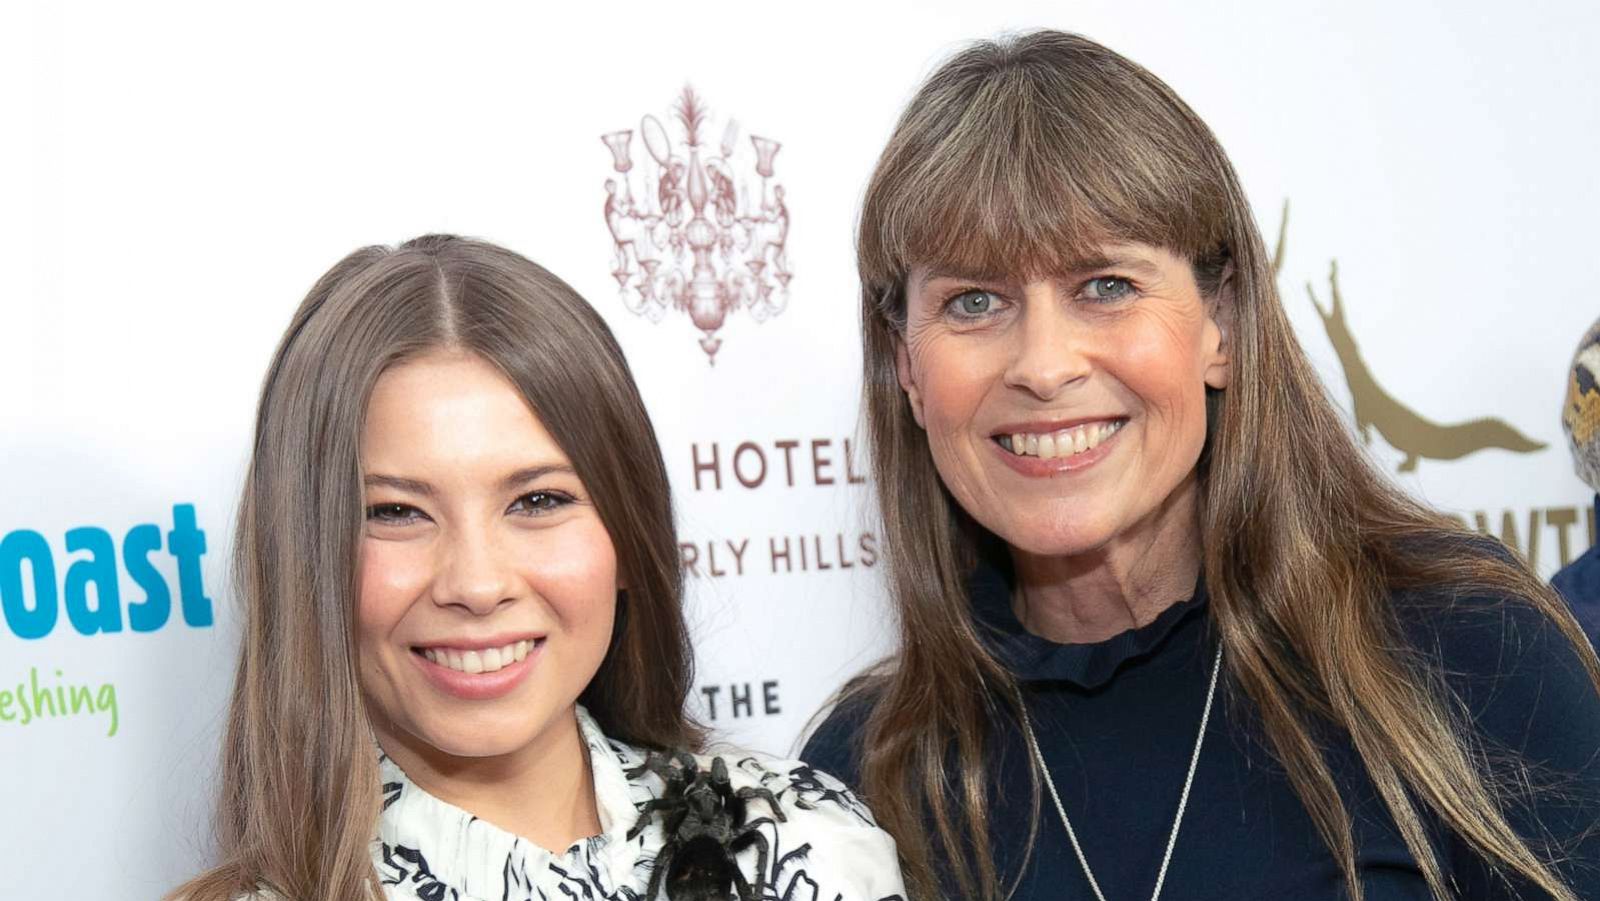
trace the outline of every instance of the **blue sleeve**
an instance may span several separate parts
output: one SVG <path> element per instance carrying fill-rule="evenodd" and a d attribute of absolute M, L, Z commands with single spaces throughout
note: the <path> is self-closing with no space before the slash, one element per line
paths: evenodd
<path fill-rule="evenodd" d="M 1512 790 L 1506 808 L 1511 827 L 1547 860 L 1551 860 L 1578 898 L 1600 900 L 1600 696 L 1576 649 L 1548 617 L 1525 602 L 1465 598 L 1448 605 L 1431 636 L 1450 685 L 1477 732 L 1491 761 L 1502 761 L 1498 771 Z M 1533 901 L 1550 897 L 1519 877 L 1497 873 L 1461 839 L 1451 839 L 1450 856 L 1462 901 Z"/>
<path fill-rule="evenodd" d="M 1562 595 L 1592 643 L 1600 648 L 1600 545 L 1596 545 L 1555 575 L 1551 583 L 1558 593 Z"/>

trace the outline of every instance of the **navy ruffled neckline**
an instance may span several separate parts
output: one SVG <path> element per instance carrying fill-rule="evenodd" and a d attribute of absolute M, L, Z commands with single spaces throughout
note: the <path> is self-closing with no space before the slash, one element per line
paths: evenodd
<path fill-rule="evenodd" d="M 998 659 L 1022 682 L 1065 682 L 1089 691 L 1109 684 L 1126 664 L 1150 657 L 1163 648 L 1180 625 L 1204 613 L 1208 601 L 1203 582 L 1198 583 L 1193 596 L 1162 611 L 1154 621 L 1095 643 L 1059 644 L 1026 631 L 1011 607 L 1011 581 L 1007 574 L 985 563 L 978 568 L 969 583 L 975 612 L 980 625 L 986 626 L 988 643 Z"/>

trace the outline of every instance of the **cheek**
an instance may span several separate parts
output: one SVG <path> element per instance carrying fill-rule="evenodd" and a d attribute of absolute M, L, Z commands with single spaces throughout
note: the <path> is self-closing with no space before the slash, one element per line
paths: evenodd
<path fill-rule="evenodd" d="M 380 639 L 388 634 L 403 620 L 407 613 L 425 594 L 433 576 L 434 567 L 430 550 L 422 542 L 401 542 L 364 539 L 358 573 L 357 617 L 359 630 L 363 639 Z"/>
<path fill-rule="evenodd" d="M 589 521 L 571 524 L 530 539 L 522 577 L 550 607 L 564 630 L 573 636 L 609 643 L 617 590 L 617 564 L 614 548 L 607 533 L 596 517 Z"/>
<path fill-rule="evenodd" d="M 997 355 L 982 341 L 958 340 L 950 336 L 939 336 L 926 339 L 910 347 L 912 369 L 923 397 L 924 415 L 930 439 L 943 437 L 942 433 L 959 428 L 971 420 L 1000 375 L 991 359 Z"/>
<path fill-rule="evenodd" d="M 1199 322 L 1155 321 L 1127 330 L 1116 342 L 1119 379 L 1156 415 L 1171 422 L 1173 426 L 1186 431 L 1192 429 L 1204 430 L 1205 396 L 1204 368 L 1199 349 L 1201 335 Z"/>

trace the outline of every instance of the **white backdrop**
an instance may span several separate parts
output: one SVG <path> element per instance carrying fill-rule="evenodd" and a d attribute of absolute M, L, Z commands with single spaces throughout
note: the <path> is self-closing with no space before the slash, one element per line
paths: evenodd
<path fill-rule="evenodd" d="M 851 240 L 855 208 L 876 153 L 917 81 L 962 39 L 1039 24 L 1085 32 L 1142 62 L 1175 86 L 1221 136 L 1270 235 L 1285 197 L 1294 203 L 1283 280 L 1289 312 L 1339 402 L 1352 403 L 1344 369 L 1303 288 L 1310 281 L 1326 303 L 1328 263 L 1339 260 L 1346 325 L 1376 383 L 1414 415 L 1445 425 L 1493 416 L 1546 449 L 1523 454 L 1489 448 L 1456 460 L 1423 459 L 1398 479 L 1436 504 L 1512 539 L 1546 575 L 1592 542 L 1587 490 L 1572 474 L 1558 422 L 1565 367 L 1580 333 L 1599 313 L 1594 225 L 1599 14 L 1591 4 L 1452 2 L 991 2 L 983 4 L 576 4 L 32 5 L 0 14 L 0 514 L 0 896 L 34 899 L 154 898 L 206 859 L 210 783 L 238 621 L 225 578 L 231 519 L 260 377 L 290 312 L 317 274 L 355 246 L 446 230 L 495 239 L 551 267 L 598 305 L 625 345 L 654 416 L 677 494 L 699 652 L 700 710 L 731 740 L 782 753 L 833 688 L 885 648 L 874 540 L 857 431 L 858 354 Z M 748 188 L 758 185 L 748 133 L 781 142 L 773 167 L 790 215 L 788 308 L 765 322 L 730 313 L 712 367 L 683 314 L 653 322 L 628 312 L 619 294 L 603 184 L 616 173 L 601 134 L 634 128 L 633 159 L 644 162 L 640 116 L 663 120 L 686 83 L 708 104 L 713 142 L 732 118 L 742 124 L 733 166 Z M 121 631 L 84 611 L 82 583 L 119 586 Z M 1374 433 L 1373 458 L 1393 473 L 1407 455 Z M 66 710 L 24 712 L 48 693 Z"/>

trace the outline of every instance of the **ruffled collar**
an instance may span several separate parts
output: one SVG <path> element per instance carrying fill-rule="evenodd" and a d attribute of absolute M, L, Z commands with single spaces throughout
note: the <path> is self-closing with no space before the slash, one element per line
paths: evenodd
<path fill-rule="evenodd" d="M 1089 691 L 1108 685 L 1124 667 L 1133 662 L 1150 658 L 1163 649 L 1183 624 L 1206 613 L 1207 598 L 1203 581 L 1198 583 L 1193 596 L 1162 611 L 1152 622 L 1094 643 L 1059 644 L 1033 634 L 1021 624 L 1011 606 L 1012 584 L 1010 574 L 989 564 L 980 564 L 968 583 L 977 621 L 993 653 L 1022 682 L 1064 682 Z"/>
<path fill-rule="evenodd" d="M 588 712 L 578 705 L 576 715 L 592 768 L 601 834 L 580 841 L 561 852 L 550 851 L 487 822 L 420 789 L 387 755 L 379 758 L 384 802 L 373 852 L 381 881 L 420 898 L 459 897 L 505 899 L 541 898 L 556 892 L 561 884 L 575 878 L 598 888 L 605 897 L 638 881 L 634 871 L 642 846 L 643 836 L 630 841 L 626 834 L 638 816 L 636 804 L 653 796 L 649 786 L 627 780 L 624 770 L 643 761 L 643 753 L 608 739 Z"/>

